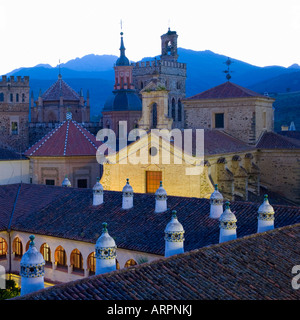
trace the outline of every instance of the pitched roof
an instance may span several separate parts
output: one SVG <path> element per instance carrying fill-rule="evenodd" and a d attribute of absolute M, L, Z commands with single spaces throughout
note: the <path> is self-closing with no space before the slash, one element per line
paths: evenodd
<path fill-rule="evenodd" d="M 293 138 L 272 132 L 264 132 L 260 139 L 258 141 L 256 145 L 257 148 L 262 149 L 300 149 L 300 140 L 295 138 Z"/>
<path fill-rule="evenodd" d="M 18 189 L 18 185 L 0 186 L 0 205 L 9 208 L 0 212 L 0 219 L 3 223 L 4 230 L 10 220 L 11 230 L 17 230 L 32 233 L 82 241 L 91 243 L 95 243 L 101 233 L 103 221 L 108 223 L 110 235 L 115 239 L 118 248 L 163 255 L 164 251 L 164 230 L 171 217 L 172 210 L 176 210 L 178 219 L 185 229 L 185 250 L 188 251 L 219 242 L 219 221 L 209 218 L 210 203 L 208 199 L 168 196 L 168 210 L 163 213 L 155 213 L 155 195 L 134 193 L 134 207 L 128 210 L 122 210 L 122 192 L 104 190 L 104 203 L 98 206 L 92 206 L 92 189 L 65 188 L 57 186 L 52 186 L 28 184 L 21 184 L 13 216 L 11 217 L 12 208 L 15 202 Z M 257 210 L 261 203 L 239 202 L 231 202 L 231 209 L 237 217 L 237 233 L 238 237 L 256 233 L 257 229 Z M 295 206 L 273 205 L 270 199 L 275 211 L 275 228 L 300 222 L 300 207 Z"/>
<path fill-rule="evenodd" d="M 186 100 L 190 101 L 191 100 L 212 99 L 217 99 L 236 98 L 257 97 L 262 97 L 266 99 L 267 99 L 267 97 L 248 89 L 233 83 L 229 81 L 226 82 L 213 88 L 212 88 L 200 93 L 185 99 Z"/>
<path fill-rule="evenodd" d="M 231 136 L 223 131 L 218 130 L 214 130 L 204 129 L 204 155 L 222 154 L 227 153 L 236 152 L 240 152 L 254 150 L 255 148 L 236 138 Z"/>
<path fill-rule="evenodd" d="M 57 156 L 55 157 L 70 156 L 96 156 L 96 150 L 102 143 L 96 140 L 96 137 L 80 125 L 80 124 L 73 120 L 67 120 L 63 122 L 58 128 L 54 129 L 45 136 L 31 147 L 27 150 L 26 150 L 24 154 L 29 157 L 32 156 L 46 156 L 50 157 Z"/>
<path fill-rule="evenodd" d="M 15 160 L 26 160 L 27 158 L 23 155 L 11 150 L 3 148 L 0 148 L 0 161 Z"/>
<path fill-rule="evenodd" d="M 212 299 L 225 300 L 299 300 L 299 292 L 292 288 L 291 281 L 293 276 L 291 271 L 294 266 L 299 264 L 300 249 L 299 245 L 300 233 L 300 224 L 285 227 L 267 232 L 203 248 L 197 250 L 129 268 L 108 273 L 89 277 L 43 289 L 15 299 L 36 300 L 182 300 L 208 300 Z"/>
<path fill-rule="evenodd" d="M 47 101 L 55 101 L 60 100 L 60 97 L 63 97 L 64 100 L 75 101 L 81 100 L 80 99 L 79 94 L 72 89 L 64 80 L 62 80 L 61 76 L 59 76 L 57 81 L 48 88 L 42 95 L 43 100 Z"/>

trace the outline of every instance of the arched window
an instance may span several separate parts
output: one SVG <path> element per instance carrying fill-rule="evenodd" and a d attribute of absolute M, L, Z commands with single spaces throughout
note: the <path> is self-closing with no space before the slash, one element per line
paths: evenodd
<path fill-rule="evenodd" d="M 71 253 L 70 262 L 71 260 L 71 265 L 73 266 L 73 270 L 76 271 L 76 270 L 79 271 L 83 270 L 83 258 L 81 253 L 78 249 L 74 249 Z"/>
<path fill-rule="evenodd" d="M 117 259 L 116 260 L 116 269 L 119 270 L 120 269 L 120 265 Z"/>
<path fill-rule="evenodd" d="M 178 101 L 178 121 L 182 121 L 182 106 L 180 98 Z"/>
<path fill-rule="evenodd" d="M 22 243 L 18 237 L 16 237 L 13 242 L 13 252 L 14 252 L 16 257 L 21 257 L 23 253 L 23 250 Z"/>
<path fill-rule="evenodd" d="M 133 259 L 129 259 L 125 264 L 124 268 L 125 267 L 126 268 L 132 266 L 137 265 L 136 261 Z"/>
<path fill-rule="evenodd" d="M 43 256 L 44 259 L 47 264 L 47 262 L 50 263 L 51 261 L 51 251 L 49 245 L 46 243 L 44 243 L 40 248 L 40 252 Z"/>
<path fill-rule="evenodd" d="M 55 262 L 56 262 L 58 267 L 66 267 L 67 265 L 67 260 L 66 253 L 63 247 L 62 246 L 58 246 L 55 251 Z"/>
<path fill-rule="evenodd" d="M 157 126 L 157 105 L 155 102 L 152 106 L 152 128 L 156 128 Z"/>
<path fill-rule="evenodd" d="M 140 83 L 140 89 L 143 89 L 144 85 L 142 80 Z"/>
<path fill-rule="evenodd" d="M 0 257 L 2 257 L 6 256 L 7 250 L 7 243 L 4 238 L 0 238 Z"/>
<path fill-rule="evenodd" d="M 106 128 L 110 129 L 110 123 L 108 119 L 106 122 Z"/>
<path fill-rule="evenodd" d="M 90 273 L 95 273 L 96 267 L 96 261 L 95 252 L 91 252 L 93 253 L 90 253 L 87 259 L 87 266 L 90 271 Z"/>
<path fill-rule="evenodd" d="M 176 108 L 175 110 L 176 105 L 174 97 L 172 100 L 172 110 L 171 108 L 172 112 L 171 110 L 171 115 L 174 121 L 175 121 L 176 114 L 175 116 L 175 114 L 176 110 L 175 112 Z"/>

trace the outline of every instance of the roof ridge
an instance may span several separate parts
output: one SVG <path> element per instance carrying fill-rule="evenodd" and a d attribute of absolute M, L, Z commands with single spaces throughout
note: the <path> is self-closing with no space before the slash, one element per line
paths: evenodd
<path fill-rule="evenodd" d="M 84 131 L 90 132 L 83 127 L 79 125 L 76 121 L 72 120 L 72 121 L 75 126 L 90 143 L 91 144 L 97 149 L 98 149 L 98 148 L 85 133 Z M 90 134 L 94 136 L 91 132 Z"/>
<path fill-rule="evenodd" d="M 61 128 L 66 121 L 64 121 L 56 128 L 52 129 L 49 133 L 44 136 L 29 148 L 24 152 L 24 154 L 36 145 L 38 145 L 30 154 L 31 155 L 37 151 L 42 145 L 51 138 L 56 131 Z M 39 145 L 38 144 L 44 139 L 46 139 Z"/>
<path fill-rule="evenodd" d="M 67 121 L 67 125 L 65 138 L 64 151 L 64 157 L 66 154 L 66 152 L 68 140 L 69 126 L 70 121 Z"/>

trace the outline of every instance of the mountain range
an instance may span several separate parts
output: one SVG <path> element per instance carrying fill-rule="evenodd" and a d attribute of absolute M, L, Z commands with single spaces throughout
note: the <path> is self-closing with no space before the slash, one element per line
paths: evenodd
<path fill-rule="evenodd" d="M 89 90 L 91 107 L 91 115 L 95 116 L 100 115 L 103 106 L 107 98 L 111 93 L 113 89 L 114 79 L 114 71 L 113 66 L 118 57 L 113 55 L 100 55 L 90 54 L 81 58 L 77 58 L 60 65 L 60 72 L 63 78 L 78 93 L 82 87 L 85 98 L 87 90 Z M 242 86 L 246 87 L 259 93 L 277 94 L 291 92 L 300 91 L 300 66 L 294 63 L 291 67 L 274 66 L 260 67 L 232 58 L 229 59 L 233 62 L 230 66 L 231 74 L 231 81 Z M 187 64 L 186 96 L 188 97 L 213 87 L 227 81 L 224 71 L 228 68 L 225 63 L 228 57 L 208 50 L 202 51 L 195 51 L 178 47 L 179 61 Z M 58 67 L 53 67 L 48 64 L 39 64 L 34 67 L 28 68 L 20 68 L 12 71 L 6 75 L 22 76 L 27 75 L 30 77 L 30 86 L 36 100 L 41 89 L 43 93 L 52 83 L 56 81 L 59 71 Z M 146 57 L 141 60 L 147 60 L 154 59 L 154 57 Z"/>

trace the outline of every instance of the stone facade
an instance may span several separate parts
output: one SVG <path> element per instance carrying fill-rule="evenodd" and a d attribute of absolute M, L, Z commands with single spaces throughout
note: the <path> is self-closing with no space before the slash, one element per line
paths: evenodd
<path fill-rule="evenodd" d="M 67 112 L 71 112 L 74 120 L 80 123 L 90 121 L 90 114 L 89 93 L 87 93 L 87 97 L 85 101 L 82 90 L 78 93 L 73 90 L 62 78 L 60 74 L 57 81 L 43 93 L 40 92 L 38 99 L 35 102 L 33 97 L 31 97 L 31 122 L 36 123 L 55 123 L 65 121 Z"/>
<path fill-rule="evenodd" d="M 161 44 L 162 50 L 160 60 L 145 61 L 133 63 L 133 79 L 135 87 L 139 92 L 146 87 L 148 83 L 152 80 L 154 74 L 159 75 L 159 81 L 164 84 L 165 88 L 169 91 L 168 96 L 168 116 L 173 118 L 173 128 L 184 128 L 184 107 L 182 103 L 182 99 L 185 98 L 186 90 L 186 64 L 178 62 L 177 41 L 178 36 L 175 31 L 169 31 L 167 33 L 161 36 Z"/>
<path fill-rule="evenodd" d="M 92 188 L 96 182 L 94 177 L 100 177 L 100 166 L 96 160 L 95 156 L 69 157 L 35 157 L 31 156 L 30 161 L 29 174 L 32 179 L 32 183 L 37 184 L 49 184 L 50 182 L 55 185 L 60 186 L 64 179 L 66 175 L 71 183 L 72 187 L 80 187 L 80 181 L 86 180 L 86 188 Z"/>
<path fill-rule="evenodd" d="M 15 79 L 13 75 L 9 78 L 3 75 L 0 84 L 0 133 L 1 137 L 0 140 L 1 146 L 13 149 L 18 152 L 23 152 L 26 148 L 28 144 L 28 130 L 29 108 L 29 76 L 22 78 L 19 76 Z"/>
<path fill-rule="evenodd" d="M 294 150 L 280 149 L 275 150 L 273 149 L 259 149 L 257 153 L 257 157 L 261 171 L 261 184 L 271 191 L 277 192 L 287 198 L 296 203 L 300 204 L 300 148 Z"/>
<path fill-rule="evenodd" d="M 251 144 L 255 144 L 264 131 L 273 131 L 273 111 L 272 104 L 274 101 L 273 99 L 252 97 L 246 98 L 217 99 L 199 100 L 184 100 L 186 115 L 186 124 L 188 128 L 205 128 L 218 130 L 215 120 L 215 114 L 224 114 L 224 126 L 220 129 L 245 142 Z"/>

